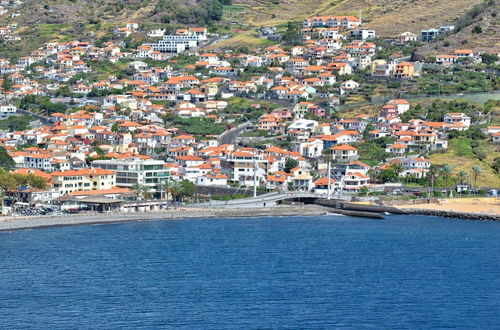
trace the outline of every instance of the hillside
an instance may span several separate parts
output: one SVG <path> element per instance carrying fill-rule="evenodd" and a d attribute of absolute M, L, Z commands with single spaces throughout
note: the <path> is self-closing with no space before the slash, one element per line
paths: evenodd
<path fill-rule="evenodd" d="M 345 14 L 360 15 L 368 28 L 373 28 L 383 36 L 391 36 L 408 30 L 415 32 L 424 28 L 439 26 L 453 21 L 481 0 L 458 0 L 452 1 L 430 0 L 254 0 L 234 0 L 234 6 L 224 6 L 224 17 L 219 12 L 219 5 L 229 4 L 231 0 L 95 0 L 25 0 L 21 6 L 14 10 L 20 15 L 12 19 L 7 15 L 0 17 L 0 24 L 14 21 L 23 26 L 32 28 L 39 24 L 63 24 L 71 33 L 78 33 L 79 28 L 84 26 L 100 33 L 110 26 L 117 26 L 128 21 L 134 21 L 140 23 L 162 23 L 199 24 L 222 18 L 228 21 L 236 21 L 249 26 L 274 25 L 290 21 L 299 21 L 309 16 L 318 15 L 341 15 Z"/>
<path fill-rule="evenodd" d="M 444 153 L 436 153 L 429 155 L 428 159 L 434 164 L 439 165 L 448 164 L 453 167 L 453 175 L 455 175 L 461 170 L 470 173 L 473 166 L 480 166 L 483 171 L 477 180 L 477 187 L 500 187 L 500 175 L 492 167 L 493 161 L 496 157 L 500 157 L 500 147 L 485 141 L 481 142 L 479 149 L 485 152 L 487 156 L 486 160 L 481 161 L 474 156 L 472 147 L 471 146 L 471 140 L 462 138 L 451 140 L 449 149 Z"/>
<path fill-rule="evenodd" d="M 393 36 L 398 33 L 408 31 L 417 32 L 421 29 L 440 26 L 452 22 L 481 0 L 456 0 L 452 1 L 430 0 L 332 0 L 235 0 L 235 3 L 247 6 L 247 10 L 240 16 L 242 22 L 257 26 L 278 24 L 293 20 L 301 20 L 308 16 L 321 15 L 342 15 L 346 14 L 355 15 L 361 14 L 362 18 L 366 23 L 366 27 L 373 28 L 382 36 Z"/>
<path fill-rule="evenodd" d="M 471 49 L 481 52 L 500 52 L 500 36 L 498 33 L 500 30 L 500 17 L 498 14 L 500 11 L 500 0 L 495 1 L 491 0 L 482 6 L 478 6 L 459 19 L 456 23 L 458 32 L 448 35 L 445 40 L 440 40 L 423 46 L 418 49 L 418 53 L 424 55 L 446 54 L 451 53 L 456 49 L 464 48 Z M 478 27 L 481 30 L 473 30 Z"/>
<path fill-rule="evenodd" d="M 11 23 L 17 23 L 19 27 L 13 34 L 21 37 L 21 41 L 0 46 L 0 56 L 17 56 L 25 54 L 39 47 L 44 43 L 50 41 L 68 41 L 74 39 L 85 40 L 91 36 L 103 39 L 113 38 L 113 28 L 122 27 L 128 22 L 140 23 L 142 30 L 163 26 L 168 23 L 172 26 L 193 25 L 204 25 L 221 20 L 223 15 L 223 6 L 228 0 L 72 0 L 24 0 L 22 4 L 0 17 L 0 26 L 5 26 Z"/>

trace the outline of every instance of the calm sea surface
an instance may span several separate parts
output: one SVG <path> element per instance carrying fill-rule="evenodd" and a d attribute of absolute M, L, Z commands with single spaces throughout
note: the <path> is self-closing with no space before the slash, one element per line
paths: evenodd
<path fill-rule="evenodd" d="M 318 217 L 299 217 L 166 221 L 70 227 L 0 233 L 0 327 L 8 329 L 26 328 L 49 329 L 116 328 L 263 329 L 276 328 L 307 329 L 344 328 L 427 329 L 431 328 L 500 329 L 500 223 L 443 219 L 414 216 L 391 216 L 385 221 L 369 220 L 335 216 Z"/>

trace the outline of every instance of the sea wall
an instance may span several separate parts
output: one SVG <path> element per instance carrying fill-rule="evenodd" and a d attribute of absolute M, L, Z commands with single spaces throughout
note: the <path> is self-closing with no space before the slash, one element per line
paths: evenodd
<path fill-rule="evenodd" d="M 439 210 L 419 209 L 404 209 L 405 213 L 415 215 L 436 216 L 438 217 L 455 218 L 467 220 L 481 220 L 496 221 L 500 221 L 500 215 L 483 214 L 479 213 L 473 213 L 459 212 Z"/>

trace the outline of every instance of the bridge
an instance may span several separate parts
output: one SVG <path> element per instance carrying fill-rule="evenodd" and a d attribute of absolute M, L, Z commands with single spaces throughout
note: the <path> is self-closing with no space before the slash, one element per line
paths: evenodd
<path fill-rule="evenodd" d="M 288 192 L 286 193 L 276 192 L 253 197 L 232 200 L 224 201 L 212 201 L 205 203 L 200 203 L 191 206 L 200 207 L 232 208 L 241 208 L 270 207 L 275 206 L 286 201 L 307 202 L 311 202 L 318 199 L 322 199 L 327 200 L 325 194 L 319 194 L 303 192 Z M 349 201 L 349 196 L 335 196 L 335 200 Z"/>
<path fill-rule="evenodd" d="M 211 201 L 206 203 L 192 204 L 189 207 L 200 208 L 216 208 L 220 209 L 241 208 L 260 208 L 273 207 L 285 202 L 297 202 L 316 205 L 330 209 L 331 212 L 350 216 L 383 219 L 382 213 L 403 214 L 404 211 L 391 207 L 372 205 L 366 205 L 349 203 L 349 195 L 335 195 L 333 199 L 327 199 L 325 194 L 321 194 L 300 192 L 279 193 L 271 193 L 255 197 L 224 201 Z"/>

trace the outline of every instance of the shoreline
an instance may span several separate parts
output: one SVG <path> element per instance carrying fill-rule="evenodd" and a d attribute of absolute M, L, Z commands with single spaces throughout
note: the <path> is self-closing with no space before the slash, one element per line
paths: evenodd
<path fill-rule="evenodd" d="M 123 223 L 130 222 L 163 221 L 197 219 L 209 219 L 218 218 L 222 219 L 233 218 L 241 218 L 293 216 L 322 216 L 330 214 L 342 215 L 331 208 L 315 205 L 306 205 L 296 206 L 289 205 L 264 208 L 241 208 L 227 209 L 203 208 L 205 209 L 185 207 L 146 213 L 122 213 L 118 212 L 100 213 L 69 214 L 52 216 L 12 217 L 0 218 L 0 233 L 12 231 L 58 227 Z M 414 205 L 410 206 L 397 207 L 407 215 L 430 216 L 468 220 L 489 221 L 500 221 L 500 215 L 469 212 L 462 212 L 450 210 L 440 210 L 430 207 L 418 207 Z"/>
<path fill-rule="evenodd" d="M 178 208 L 160 212 L 142 213 L 105 213 L 47 216 L 23 217 L 14 217 L 0 218 L 0 232 L 58 227 L 104 224 L 112 224 L 130 222 L 157 221 L 183 220 L 192 219 L 233 218 L 285 216 L 321 216 L 334 213 L 327 208 L 315 206 L 311 206 L 289 207 L 291 206 L 256 209 L 249 208 L 235 209 L 212 209 Z"/>

